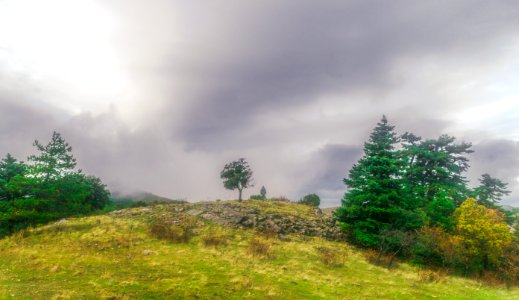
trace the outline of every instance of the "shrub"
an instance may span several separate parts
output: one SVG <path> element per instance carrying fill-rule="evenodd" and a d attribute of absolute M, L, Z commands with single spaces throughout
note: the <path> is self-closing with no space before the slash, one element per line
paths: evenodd
<path fill-rule="evenodd" d="M 447 235 L 444 230 L 438 227 L 434 227 L 424 226 L 417 234 L 417 239 L 411 250 L 413 257 L 414 261 L 422 265 L 441 265 L 443 261 L 443 253 L 440 247 L 440 241 L 445 240 Z"/>
<path fill-rule="evenodd" d="M 273 201 L 280 202 L 290 202 L 290 201 L 287 197 L 283 196 L 277 196 L 279 197 L 274 197 L 267 200 Z"/>
<path fill-rule="evenodd" d="M 250 198 L 250 200 L 266 200 L 266 198 L 262 195 L 251 195 Z"/>
<path fill-rule="evenodd" d="M 382 252 L 371 249 L 367 249 L 363 254 L 367 261 L 378 266 L 380 266 L 389 269 L 396 266 L 397 265 L 396 260 L 394 255 L 389 255 Z"/>
<path fill-rule="evenodd" d="M 202 239 L 205 246 L 211 246 L 216 247 L 223 246 L 227 245 L 228 241 L 228 237 L 223 235 L 215 235 L 210 234 L 203 236 Z"/>
<path fill-rule="evenodd" d="M 227 245 L 229 238 L 229 236 L 220 231 L 212 230 L 206 234 L 202 236 L 202 240 L 204 245 L 209 247 L 210 246 L 216 247 L 223 246 Z"/>
<path fill-rule="evenodd" d="M 505 249 L 504 255 L 500 265 L 498 269 L 498 272 L 502 281 L 508 286 L 519 285 L 519 241 L 517 241 L 513 244 Z"/>
<path fill-rule="evenodd" d="M 329 266 L 336 266 L 336 267 L 344 265 L 347 256 L 346 252 L 340 250 L 335 248 L 329 247 L 321 246 L 316 248 L 317 252 L 318 250 L 319 257 L 322 263 Z"/>
<path fill-rule="evenodd" d="M 320 199 L 318 195 L 314 194 L 309 194 L 305 196 L 299 201 L 299 203 L 317 207 L 320 205 Z"/>
<path fill-rule="evenodd" d="M 418 277 L 420 282 L 437 283 L 443 281 L 443 280 L 447 274 L 448 273 L 444 270 L 438 270 L 424 269 L 420 269 L 418 272 Z"/>
<path fill-rule="evenodd" d="M 261 226 L 257 228 L 257 233 L 263 237 L 267 239 L 271 239 L 277 237 L 279 233 L 279 228 L 276 224 L 271 221 L 267 221 L 266 223 Z"/>
<path fill-rule="evenodd" d="M 182 222 L 179 224 L 173 224 L 170 220 L 160 219 L 153 222 L 150 226 L 149 231 L 150 235 L 156 238 L 161 239 L 167 240 L 176 243 L 188 243 L 194 235 L 194 230 L 196 226 L 193 222 L 189 220 Z"/>
<path fill-rule="evenodd" d="M 272 258 L 273 257 L 273 253 L 271 244 L 266 241 L 256 237 L 254 237 L 249 241 L 248 248 L 248 253 L 254 256 L 264 257 L 268 258 Z"/>

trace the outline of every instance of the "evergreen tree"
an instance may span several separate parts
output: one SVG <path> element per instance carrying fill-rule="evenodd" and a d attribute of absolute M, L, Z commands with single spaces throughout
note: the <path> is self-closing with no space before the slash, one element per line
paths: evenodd
<path fill-rule="evenodd" d="M 433 225 L 440 225 L 447 228 L 451 226 L 450 217 L 454 210 L 467 196 L 469 191 L 466 185 L 467 181 L 463 174 L 469 168 L 468 159 L 464 156 L 472 152 L 470 143 L 455 144 L 455 138 L 444 134 L 437 139 L 431 139 L 423 141 L 418 137 L 410 133 L 405 133 L 402 137 L 402 157 L 404 162 L 403 187 L 406 195 L 414 202 L 416 206 L 421 208 L 427 216 L 428 221 Z"/>
<path fill-rule="evenodd" d="M 263 185 L 260 190 L 260 194 L 264 200 L 265 198 L 266 200 L 266 196 L 267 192 L 265 187 Z"/>
<path fill-rule="evenodd" d="M 24 175 L 27 169 L 25 164 L 21 161 L 17 161 L 12 155 L 8 153 L 5 158 L 4 157 L 0 163 L 0 178 L 3 182 L 7 182 L 9 181 L 14 177 L 18 175 Z"/>
<path fill-rule="evenodd" d="M 19 177 L 23 177 L 26 173 L 28 167 L 22 162 L 17 161 L 12 155 L 8 153 L 5 158 L 2 159 L 0 163 L 0 200 L 11 200 L 19 195 L 9 187 L 12 180 Z"/>
<path fill-rule="evenodd" d="M 342 200 L 342 205 L 334 214 L 344 228 L 350 229 L 354 240 L 365 246 L 376 246 L 380 241 L 380 233 L 389 230 L 405 230 L 417 228 L 421 225 L 421 219 L 413 210 L 412 204 L 404 194 L 401 177 L 401 169 L 403 162 L 399 153 L 395 148 L 399 140 L 394 130 L 394 126 L 389 125 L 384 115 L 381 121 L 377 125 L 370 135 L 369 141 L 364 144 L 364 155 L 351 169 L 348 177 L 344 181 L 348 188 Z"/>
<path fill-rule="evenodd" d="M 84 175 L 80 171 L 73 172 L 76 162 L 71 153 L 72 148 L 63 140 L 59 133 L 54 132 L 51 140 L 45 147 L 36 140 L 34 144 L 40 153 L 29 158 L 34 164 L 29 166 L 17 161 L 9 154 L 0 163 L 0 237 L 26 227 L 73 215 L 88 213 L 106 206 L 109 202 L 110 193 L 99 178 Z"/>
<path fill-rule="evenodd" d="M 510 190 L 507 190 L 507 183 L 505 183 L 499 179 L 491 177 L 488 173 L 484 173 L 479 180 L 480 186 L 476 188 L 474 192 L 477 198 L 479 203 L 489 208 L 494 208 L 498 202 L 502 199 L 503 196 L 510 194 Z"/>
<path fill-rule="evenodd" d="M 44 146 L 36 139 L 33 145 L 34 145 L 40 153 L 39 155 L 31 155 L 28 160 L 33 162 L 32 169 L 33 174 L 38 178 L 42 179 L 44 182 L 62 177 L 68 174 L 71 174 L 76 165 L 76 161 L 71 152 L 72 148 L 61 136 L 58 132 L 53 132 L 51 140 L 48 144 Z"/>
<path fill-rule="evenodd" d="M 110 203 L 110 198 L 111 194 L 108 189 L 106 185 L 102 182 L 100 178 L 93 176 L 85 176 L 85 180 L 89 188 L 89 193 L 85 201 L 90 205 L 92 209 L 101 209 Z"/>
<path fill-rule="evenodd" d="M 244 188 L 253 187 L 252 177 L 253 173 L 249 165 L 244 158 L 240 158 L 239 160 L 226 164 L 224 168 L 221 172 L 220 176 L 224 181 L 224 187 L 228 189 L 233 190 L 238 189 L 239 193 L 239 201 L 242 201 L 242 192 Z"/>

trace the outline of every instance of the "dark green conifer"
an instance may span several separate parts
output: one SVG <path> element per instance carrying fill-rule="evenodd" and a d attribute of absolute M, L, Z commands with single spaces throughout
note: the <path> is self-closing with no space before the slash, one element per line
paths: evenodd
<path fill-rule="evenodd" d="M 348 177 L 344 181 L 348 188 L 342 200 L 342 206 L 336 211 L 335 215 L 342 225 L 351 231 L 352 237 L 355 241 L 365 246 L 376 246 L 380 241 L 380 233 L 389 230 L 405 230 L 417 228 L 421 225 L 421 220 L 418 214 L 413 212 L 413 206 L 403 192 L 403 187 L 401 177 L 401 171 L 403 163 L 399 152 L 395 148 L 399 140 L 394 130 L 394 126 L 389 125 L 384 115 L 381 121 L 377 125 L 370 135 L 369 141 L 364 144 L 364 155 L 351 169 Z"/>

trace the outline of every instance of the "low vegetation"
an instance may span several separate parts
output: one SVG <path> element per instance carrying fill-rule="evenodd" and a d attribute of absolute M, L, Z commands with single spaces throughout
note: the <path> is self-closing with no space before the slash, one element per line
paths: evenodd
<path fill-rule="evenodd" d="M 390 269 L 369 262 L 364 256 L 365 251 L 357 249 L 346 243 L 329 241 L 316 237 L 292 235 L 288 238 L 265 237 L 253 229 L 243 229 L 219 225 L 188 213 L 178 203 L 122 210 L 105 215 L 65 219 L 51 224 L 24 230 L 0 240 L 0 299 L 7 299 L 189 299 L 458 299 L 514 299 L 519 297 L 519 290 L 499 284 L 494 286 L 478 281 L 449 275 L 447 271 L 426 269 L 399 262 Z M 293 212 L 309 218 L 315 213 L 308 206 L 271 201 L 243 201 L 241 205 L 252 205 L 264 211 Z M 162 229 L 169 226 L 192 228 L 190 239 L 171 240 L 168 233 L 162 236 Z M 158 235 L 150 230 L 155 224 L 162 224 Z"/>

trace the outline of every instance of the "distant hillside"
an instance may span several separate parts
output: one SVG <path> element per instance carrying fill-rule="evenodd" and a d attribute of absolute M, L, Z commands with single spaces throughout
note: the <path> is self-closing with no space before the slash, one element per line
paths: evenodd
<path fill-rule="evenodd" d="M 182 200 L 172 199 L 156 195 L 152 193 L 146 192 L 138 192 L 130 194 L 116 193 L 112 193 L 112 201 L 120 205 L 125 205 L 135 203 L 153 204 L 162 203 L 182 203 L 187 201 Z"/>
<path fill-rule="evenodd" d="M 353 247 L 345 242 L 329 216 L 312 207 L 294 203 L 270 201 L 222 201 L 213 202 L 164 204 L 114 211 L 106 215 L 66 219 L 0 239 L 0 299 L 284 299 L 519 299 L 519 290 L 488 286 L 473 280 L 449 276 L 442 272 L 420 269 L 401 262 L 390 269 L 371 263 L 374 254 Z"/>

